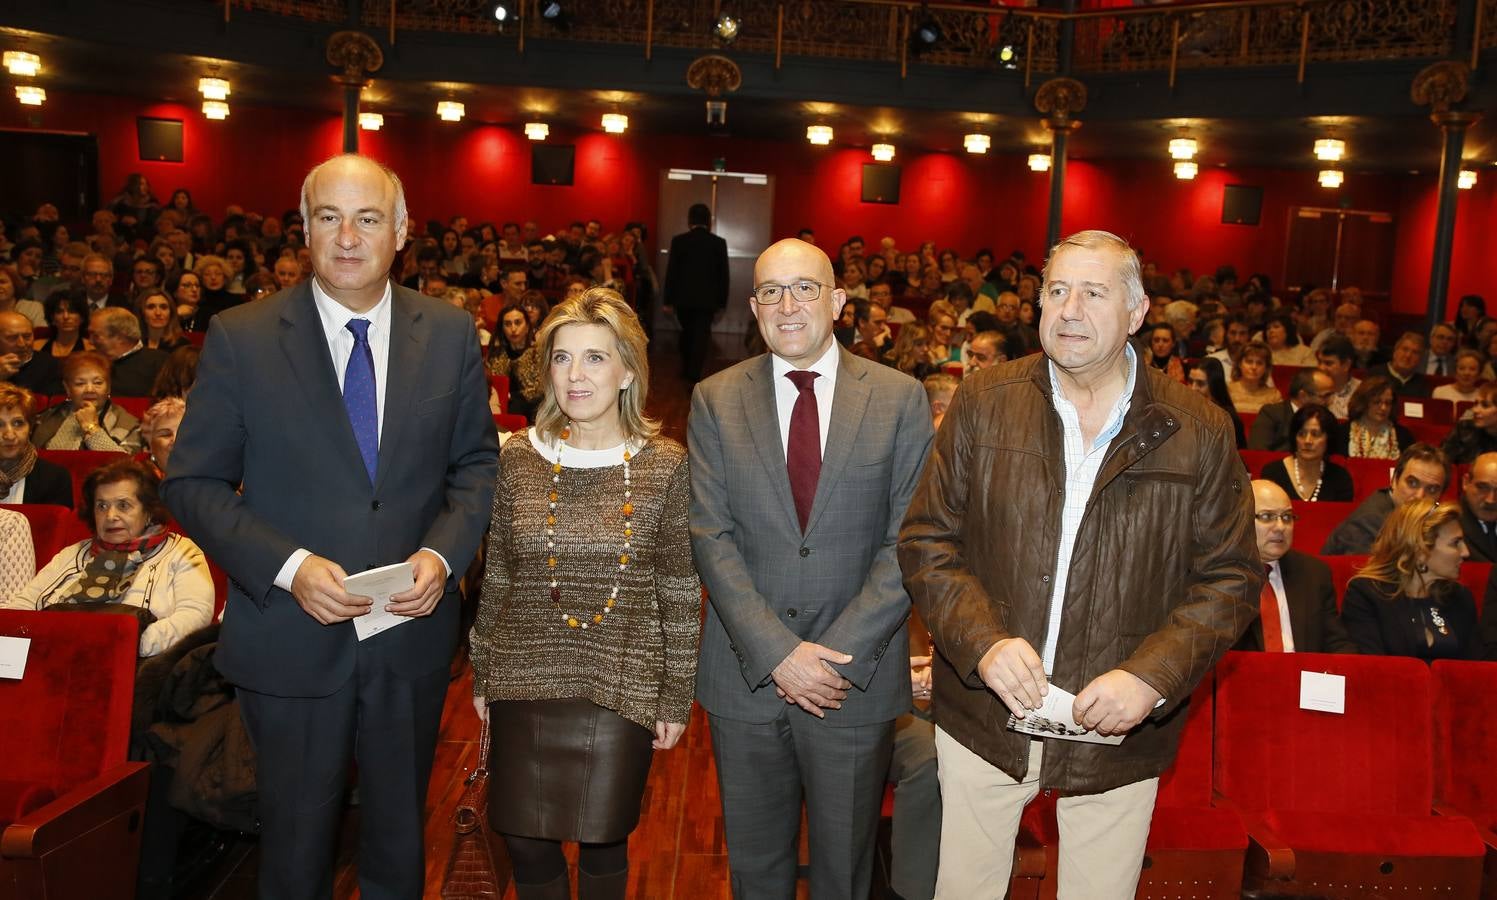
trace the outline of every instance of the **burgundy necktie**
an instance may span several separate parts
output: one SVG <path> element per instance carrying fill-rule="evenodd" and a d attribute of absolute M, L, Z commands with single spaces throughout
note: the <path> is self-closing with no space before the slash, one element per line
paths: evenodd
<path fill-rule="evenodd" d="M 1260 595 L 1260 612 L 1264 645 L 1264 650 L 1268 652 L 1284 652 L 1283 625 L 1280 618 L 1278 600 L 1270 580 L 1272 568 L 1265 565 L 1265 577 Z"/>
<path fill-rule="evenodd" d="M 786 373 L 799 392 L 792 411 L 787 442 L 787 471 L 802 533 L 806 529 L 817 488 L 821 463 L 819 415 L 813 383 L 820 373 L 801 370 Z"/>

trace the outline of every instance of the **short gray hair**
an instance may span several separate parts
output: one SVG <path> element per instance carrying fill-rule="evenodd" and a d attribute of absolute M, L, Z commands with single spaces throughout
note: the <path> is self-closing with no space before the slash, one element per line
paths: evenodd
<path fill-rule="evenodd" d="M 110 337 L 126 339 L 133 343 L 141 340 L 140 323 L 134 314 L 122 307 L 106 307 L 92 312 L 92 318 L 100 323 L 99 327 Z"/>
<path fill-rule="evenodd" d="M 1136 310 L 1146 297 L 1142 281 L 1141 265 L 1137 252 L 1121 237 L 1103 230 L 1084 230 L 1062 240 L 1051 249 L 1042 272 L 1042 284 L 1047 283 L 1050 264 L 1061 250 L 1071 247 L 1094 251 L 1104 249 L 1114 250 L 1120 257 L 1119 274 L 1127 294 L 1126 305 L 1129 310 Z"/>
<path fill-rule="evenodd" d="M 304 231 L 310 229 L 309 193 L 311 184 L 321 169 L 330 164 L 342 160 L 355 159 L 367 162 L 374 166 L 388 178 L 395 193 L 394 224 L 397 233 L 405 225 L 407 218 L 407 206 L 402 181 L 394 171 L 387 166 L 369 157 L 355 153 L 344 153 L 333 156 L 313 167 L 305 177 L 301 188 L 299 210 L 302 217 Z"/>

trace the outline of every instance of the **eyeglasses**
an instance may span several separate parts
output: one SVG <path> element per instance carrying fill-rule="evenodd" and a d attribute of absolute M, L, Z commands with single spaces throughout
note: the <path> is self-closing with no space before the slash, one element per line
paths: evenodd
<path fill-rule="evenodd" d="M 802 280 L 786 284 L 770 283 L 762 284 L 755 288 L 752 295 L 757 304 L 769 306 L 777 305 L 781 302 L 787 290 L 794 301 L 802 303 L 809 303 L 819 299 L 823 287 L 828 285 L 812 280 Z"/>
<path fill-rule="evenodd" d="M 1276 520 L 1285 525 L 1291 525 L 1299 518 L 1298 514 L 1291 511 L 1277 512 L 1266 511 L 1255 513 L 1254 517 L 1257 522 L 1266 525 L 1271 525 Z"/>

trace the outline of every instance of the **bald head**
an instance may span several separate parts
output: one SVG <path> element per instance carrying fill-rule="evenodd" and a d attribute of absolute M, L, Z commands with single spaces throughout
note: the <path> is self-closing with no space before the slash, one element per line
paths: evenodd
<path fill-rule="evenodd" d="M 8 355 L 13 354 L 19 357 L 22 363 L 30 359 L 32 354 L 33 326 L 30 320 L 23 315 L 13 311 L 0 312 L 0 354 Z"/>
<path fill-rule="evenodd" d="M 1259 479 L 1252 482 L 1255 505 L 1255 515 L 1274 514 L 1268 523 L 1255 520 L 1255 529 L 1260 559 L 1265 563 L 1275 561 L 1283 557 L 1292 547 L 1294 525 L 1283 521 L 1281 515 L 1294 512 L 1289 496 L 1279 485 L 1271 481 Z"/>
<path fill-rule="evenodd" d="M 1462 479 L 1463 498 L 1474 514 L 1481 521 L 1487 523 L 1497 522 L 1497 452 L 1488 452 L 1480 455 L 1475 459 Z"/>
<path fill-rule="evenodd" d="M 756 287 L 768 279 L 761 273 L 773 270 L 777 271 L 788 265 L 804 276 L 826 284 L 833 284 L 833 272 L 831 262 L 827 254 L 815 245 L 796 238 L 785 238 L 773 244 L 762 253 L 755 264 L 754 277 Z"/>

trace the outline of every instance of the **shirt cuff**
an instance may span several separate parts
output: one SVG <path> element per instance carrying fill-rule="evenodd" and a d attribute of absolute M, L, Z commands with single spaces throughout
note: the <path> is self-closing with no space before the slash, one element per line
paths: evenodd
<path fill-rule="evenodd" d="M 295 551 L 282 566 L 274 581 L 275 586 L 291 593 L 294 576 L 303 562 L 312 555 L 310 550 L 303 548 Z"/>
<path fill-rule="evenodd" d="M 443 564 L 448 578 L 452 577 L 452 568 L 443 555 L 437 551 L 429 547 L 422 547 L 421 549 L 431 553 L 436 556 Z"/>

